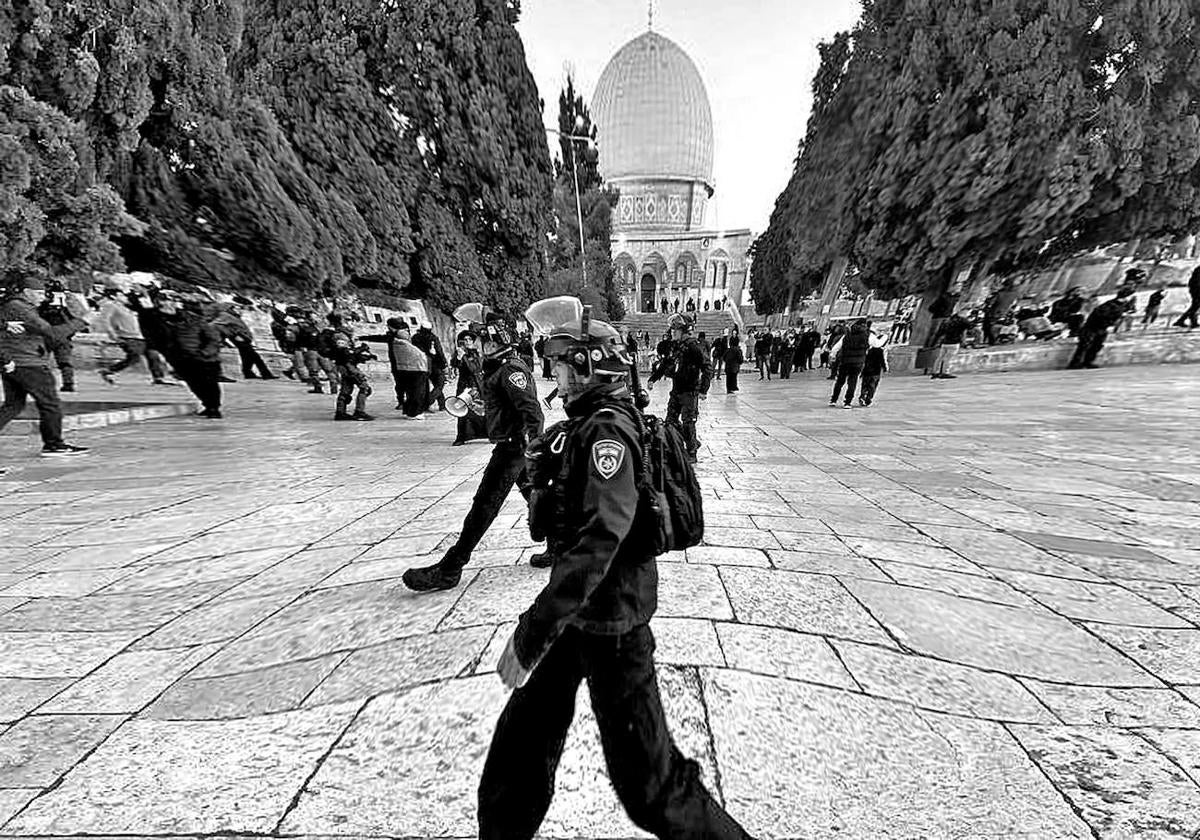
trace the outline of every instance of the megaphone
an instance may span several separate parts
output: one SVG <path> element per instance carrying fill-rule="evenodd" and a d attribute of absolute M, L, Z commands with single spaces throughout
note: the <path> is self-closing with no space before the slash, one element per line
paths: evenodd
<path fill-rule="evenodd" d="M 479 399 L 477 389 L 471 388 L 463 392 L 463 396 L 453 396 L 446 399 L 446 412 L 456 418 L 461 418 L 471 414 L 482 416 L 484 412 L 482 403 Z"/>

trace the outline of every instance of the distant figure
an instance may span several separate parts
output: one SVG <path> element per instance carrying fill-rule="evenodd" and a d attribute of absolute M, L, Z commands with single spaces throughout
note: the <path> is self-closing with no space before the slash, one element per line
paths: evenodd
<path fill-rule="evenodd" d="M 1200 325 L 1198 321 L 1200 314 L 1200 266 L 1198 266 L 1191 275 L 1188 287 L 1190 296 L 1190 306 L 1175 323 L 1175 326 L 1193 329 Z"/>
<path fill-rule="evenodd" d="M 1159 315 L 1160 310 L 1165 297 L 1165 293 L 1162 289 L 1158 289 L 1151 294 L 1147 302 L 1142 321 L 1143 329 L 1155 323 Z"/>
<path fill-rule="evenodd" d="M 744 357 L 741 350 L 739 337 L 735 334 L 729 337 L 721 361 L 724 365 L 726 380 L 726 394 L 735 394 L 739 391 L 738 380 L 740 368 L 744 361 Z"/>

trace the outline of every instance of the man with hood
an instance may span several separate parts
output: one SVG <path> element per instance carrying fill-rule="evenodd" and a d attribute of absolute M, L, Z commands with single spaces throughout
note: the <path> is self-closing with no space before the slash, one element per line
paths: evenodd
<path fill-rule="evenodd" d="M 854 323 L 849 331 L 831 351 L 831 358 L 836 360 L 837 377 L 829 405 L 836 408 L 843 386 L 845 390 L 843 408 L 851 410 L 859 378 L 863 370 L 871 344 L 870 322 L 859 320 Z"/>
<path fill-rule="evenodd" d="M 1126 314 L 1133 311 L 1136 305 L 1135 298 L 1135 286 L 1126 285 L 1118 290 L 1116 297 L 1095 307 L 1088 316 L 1079 332 L 1078 343 L 1076 350 L 1068 365 L 1068 369 L 1093 369 L 1097 367 L 1095 360 L 1105 344 L 1109 330 L 1118 324 Z"/>

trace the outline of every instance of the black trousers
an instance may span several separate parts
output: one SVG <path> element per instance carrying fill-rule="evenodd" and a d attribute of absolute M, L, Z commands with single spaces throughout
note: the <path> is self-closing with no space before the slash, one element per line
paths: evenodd
<path fill-rule="evenodd" d="M 1075 369 L 1092 365 L 1106 342 L 1107 334 L 1106 330 L 1081 329 L 1079 333 L 1077 348 L 1068 366 L 1069 369 Z"/>
<path fill-rule="evenodd" d="M 862 369 L 861 367 L 853 367 L 842 364 L 837 366 L 837 376 L 831 401 L 836 403 L 844 385 L 846 388 L 844 404 L 851 405 Z"/>
<path fill-rule="evenodd" d="M 440 411 L 445 411 L 445 400 L 444 389 L 446 382 L 446 374 L 444 370 L 431 370 L 428 375 L 428 387 L 429 391 L 425 408 L 427 409 L 433 405 L 435 400 Z"/>
<path fill-rule="evenodd" d="M 1181 327 L 1188 326 L 1194 328 L 1200 325 L 1200 297 L 1193 296 L 1188 310 L 1185 311 L 1174 324 Z"/>
<path fill-rule="evenodd" d="M 688 452 L 695 456 L 698 452 L 699 446 L 697 428 L 697 423 L 699 415 L 699 394 L 695 392 L 688 392 L 678 393 L 672 392 L 669 397 L 665 418 L 666 422 L 678 424 L 682 429 Z"/>
<path fill-rule="evenodd" d="M 881 376 L 879 373 L 863 373 L 861 380 L 860 400 L 866 405 L 870 405 L 873 401 Z"/>
<path fill-rule="evenodd" d="M 393 375 L 395 380 L 398 405 L 403 408 L 403 413 L 409 417 L 414 417 L 422 414 L 428 406 L 429 375 L 422 371 L 394 371 Z"/>
<path fill-rule="evenodd" d="M 725 370 L 727 393 L 733 393 L 739 391 L 738 382 L 739 371 L 737 366 L 731 365 Z"/>
<path fill-rule="evenodd" d="M 579 683 L 586 678 L 611 782 L 630 819 L 642 829 L 660 838 L 749 838 L 748 834 L 729 816 L 702 784 L 697 763 L 682 756 L 670 735 L 661 702 L 654 663 L 654 637 L 645 624 L 621 636 L 596 636 L 571 628 L 563 633 L 533 672 L 527 684 L 512 694 L 497 724 L 480 783 L 478 815 L 481 840 L 520 840 L 534 837 L 551 803 L 557 768 L 574 711 Z"/>
<path fill-rule="evenodd" d="M 447 571 L 460 571 L 470 560 L 471 555 L 495 519 L 514 486 L 524 483 L 525 461 L 524 446 L 519 442 L 506 441 L 496 444 L 473 499 L 472 505 L 466 516 L 458 539 L 440 562 L 441 567 Z"/>
<path fill-rule="evenodd" d="M 222 393 L 220 385 L 221 369 L 220 362 L 210 362 L 187 360 L 180 360 L 174 365 L 177 373 L 202 404 L 205 410 L 214 411 L 221 409 Z"/>
<path fill-rule="evenodd" d="M 61 375 L 63 389 L 73 390 L 75 383 L 75 370 L 73 364 L 73 341 L 67 340 L 53 346 L 52 353 Z"/>
<path fill-rule="evenodd" d="M 273 375 L 254 346 L 252 341 L 244 339 L 233 339 L 232 342 L 237 350 L 241 361 L 242 374 L 245 379 L 254 378 L 256 368 L 260 377 L 265 379 L 274 377 Z"/>
<path fill-rule="evenodd" d="M 50 446 L 63 443 L 62 432 L 63 414 L 56 381 L 50 369 L 39 367 L 17 367 L 11 372 L 0 375 L 4 391 L 4 401 L 0 408 L 0 430 L 21 413 L 29 396 L 34 400 L 39 416 L 39 429 L 44 445 Z"/>

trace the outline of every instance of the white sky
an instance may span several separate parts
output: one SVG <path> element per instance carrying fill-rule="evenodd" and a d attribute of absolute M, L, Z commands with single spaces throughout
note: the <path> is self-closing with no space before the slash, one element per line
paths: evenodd
<path fill-rule="evenodd" d="M 658 0 L 654 30 L 678 43 L 695 61 L 705 82 L 713 111 L 716 144 L 714 170 L 716 194 L 706 223 L 716 228 L 750 228 L 756 234 L 764 231 L 776 198 L 786 184 L 811 106 L 811 82 L 818 65 L 817 43 L 854 24 L 860 13 L 859 0 Z M 574 68 L 577 88 L 589 105 L 596 82 L 611 56 L 626 42 L 647 30 L 647 0 L 523 0 L 519 29 L 525 45 L 529 65 L 547 109 L 546 125 L 556 125 L 558 97 L 567 63 Z"/>

